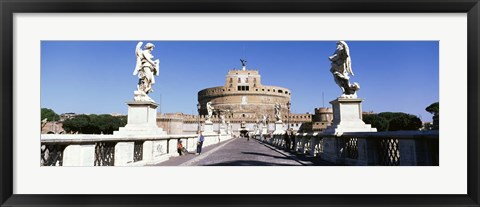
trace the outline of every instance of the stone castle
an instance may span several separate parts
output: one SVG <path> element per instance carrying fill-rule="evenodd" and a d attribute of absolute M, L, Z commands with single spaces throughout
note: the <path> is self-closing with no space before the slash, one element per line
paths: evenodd
<path fill-rule="evenodd" d="M 168 134 L 194 133 L 198 130 L 202 130 L 202 125 L 207 114 L 206 103 L 211 102 L 214 109 L 212 121 L 214 124 L 214 130 L 218 131 L 221 123 L 220 116 L 224 116 L 228 129 L 231 132 L 238 135 L 241 129 L 246 129 L 250 132 L 255 132 L 259 127 L 265 114 L 268 118 L 268 131 L 273 131 L 275 119 L 274 112 L 274 107 L 277 102 L 281 107 L 281 112 L 284 128 L 302 132 L 320 131 L 329 126 L 333 118 L 333 112 L 331 108 L 316 108 L 314 114 L 307 113 L 303 114 L 292 114 L 289 109 L 288 105 L 291 99 L 291 91 L 287 88 L 276 86 L 263 85 L 261 81 L 261 76 L 258 70 L 247 70 L 245 67 L 241 70 L 229 70 L 225 80 L 226 85 L 203 89 L 198 92 L 199 115 L 192 115 L 180 113 L 174 113 L 160 114 L 156 117 L 158 126 L 166 130 Z"/>

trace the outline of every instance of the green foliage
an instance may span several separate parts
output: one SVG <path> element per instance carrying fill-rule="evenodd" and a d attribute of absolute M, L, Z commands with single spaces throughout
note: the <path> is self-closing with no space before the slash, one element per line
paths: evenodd
<path fill-rule="evenodd" d="M 426 108 L 425 110 L 430 113 L 434 115 L 438 115 L 439 113 L 439 102 L 434 102 L 436 103 L 433 103 L 427 107 Z"/>
<path fill-rule="evenodd" d="M 376 114 L 364 114 L 362 118 L 363 118 L 363 121 L 367 124 L 371 124 L 372 126 L 373 127 L 377 129 L 377 131 L 387 131 L 389 123 L 389 121 L 385 118 Z"/>
<path fill-rule="evenodd" d="M 126 125 L 126 117 L 115 117 L 107 114 L 97 115 L 94 114 L 90 115 L 78 115 L 71 119 L 65 120 L 63 123 L 63 128 L 68 132 L 77 132 L 83 134 L 113 134 L 113 130 L 114 131 L 118 130 L 120 126 L 121 127 Z"/>
<path fill-rule="evenodd" d="M 420 119 L 417 117 L 413 115 L 407 114 L 403 114 L 393 118 L 389 121 L 389 131 L 409 130 L 417 130 L 422 127 L 422 123 Z"/>
<path fill-rule="evenodd" d="M 422 127 L 422 123 L 420 119 L 416 116 L 400 112 L 384 112 L 377 114 L 373 114 L 363 115 L 363 119 L 365 123 L 370 124 L 374 127 L 379 131 L 388 131 L 411 130 L 417 130 Z"/>
<path fill-rule="evenodd" d="M 406 114 L 402 112 L 381 112 L 383 113 L 379 113 L 378 115 L 388 120 L 389 121 L 396 117 L 401 116 Z"/>
<path fill-rule="evenodd" d="M 58 121 L 60 119 L 59 115 L 55 113 L 52 109 L 45 108 L 41 108 L 41 121 L 45 119 L 46 117 L 47 119 L 47 121 Z"/>
<path fill-rule="evenodd" d="M 433 119 L 432 129 L 434 130 L 438 130 L 439 128 L 439 102 L 434 102 L 436 103 L 433 103 L 427 107 L 426 108 L 425 110 L 430 113 L 434 115 L 432 119 Z"/>

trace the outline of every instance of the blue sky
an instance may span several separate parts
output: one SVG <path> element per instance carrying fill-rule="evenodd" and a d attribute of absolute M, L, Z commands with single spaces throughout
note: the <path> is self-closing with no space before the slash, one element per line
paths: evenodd
<path fill-rule="evenodd" d="M 274 85 L 289 88 L 292 93 L 292 113 L 313 113 L 315 107 L 330 106 L 328 102 L 341 95 L 341 91 L 335 83 L 331 74 L 328 58 L 336 49 L 335 41 L 156 41 L 142 40 L 145 44 L 150 41 L 156 46 L 153 52 L 155 59 L 160 58 L 160 76 L 156 77 L 154 92 L 149 96 L 161 104 L 161 113 L 180 112 L 189 114 L 196 113 L 197 92 L 205 88 L 224 85 L 226 75 L 229 69 L 241 69 L 240 58 L 247 57 L 247 69 L 259 69 L 263 85 Z M 68 112 L 101 114 L 108 113 L 127 113 L 126 101 L 133 100 L 133 92 L 136 88 L 138 78 L 132 75 L 135 65 L 135 47 L 138 41 L 41 41 L 41 108 L 50 108 L 59 114 Z M 431 115 L 424 110 L 428 105 L 439 100 L 439 48 L 437 41 L 346 41 L 350 48 L 354 76 L 350 81 L 359 83 L 361 88 L 357 96 L 364 99 L 363 106 L 364 111 L 382 112 L 386 111 L 410 113 L 419 116 L 425 121 L 431 121 Z"/>

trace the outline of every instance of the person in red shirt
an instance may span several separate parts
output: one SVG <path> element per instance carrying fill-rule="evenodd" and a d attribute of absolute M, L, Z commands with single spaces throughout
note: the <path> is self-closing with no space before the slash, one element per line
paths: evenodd
<path fill-rule="evenodd" d="M 183 146 L 182 144 L 182 140 L 179 140 L 177 143 L 177 152 L 178 152 L 180 156 L 184 154 L 186 154 L 187 151 L 186 150 Z"/>

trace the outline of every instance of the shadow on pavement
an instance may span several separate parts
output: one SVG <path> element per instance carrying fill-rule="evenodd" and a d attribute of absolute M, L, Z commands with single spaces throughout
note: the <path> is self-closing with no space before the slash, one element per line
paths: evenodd
<path fill-rule="evenodd" d="M 260 161 L 244 160 L 235 160 L 237 161 L 233 161 L 217 163 L 213 164 L 205 165 L 203 166 L 296 166 L 298 165 L 285 164 L 281 164 L 265 162 Z"/>

